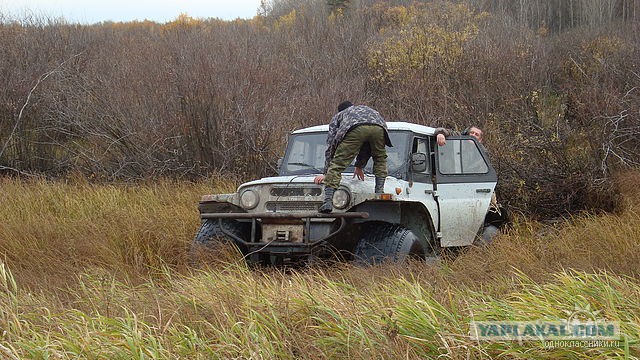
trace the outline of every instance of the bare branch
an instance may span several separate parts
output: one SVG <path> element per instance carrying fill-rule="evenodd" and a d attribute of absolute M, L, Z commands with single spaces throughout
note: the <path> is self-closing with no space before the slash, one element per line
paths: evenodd
<path fill-rule="evenodd" d="M 22 171 L 18 169 L 11 167 L 0 165 L 0 171 L 5 170 L 13 171 L 14 172 L 18 173 L 18 174 L 30 177 L 36 177 L 39 175 Z"/>
<path fill-rule="evenodd" d="M 0 158 L 3 154 L 15 133 L 21 121 L 24 111 L 28 105 L 32 95 L 40 83 L 46 80 L 48 77 L 57 72 L 70 60 L 75 58 L 81 55 L 83 53 L 78 53 L 68 58 L 58 65 L 55 69 L 41 75 L 38 79 L 35 85 L 30 90 L 24 103 L 19 112 L 18 116 L 14 125 L 5 143 L 0 151 Z"/>

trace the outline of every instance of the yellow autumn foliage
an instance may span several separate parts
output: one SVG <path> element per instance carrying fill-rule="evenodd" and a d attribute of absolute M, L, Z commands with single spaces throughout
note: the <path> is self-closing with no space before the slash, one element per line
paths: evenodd
<path fill-rule="evenodd" d="M 344 9 L 342 8 L 338 8 L 330 12 L 328 19 L 329 23 L 333 25 L 335 25 L 336 21 L 337 21 L 344 18 Z"/>
<path fill-rule="evenodd" d="M 602 61 L 611 56 L 621 52 L 625 50 L 629 46 L 626 41 L 616 36 L 600 36 L 593 40 L 583 44 L 582 48 L 584 52 L 589 54 L 593 59 L 598 61 Z"/>
<path fill-rule="evenodd" d="M 370 46 L 368 61 L 368 65 L 374 72 L 375 79 L 383 83 L 393 82 L 404 71 L 422 72 L 433 66 L 437 66 L 446 70 L 451 68 L 463 54 L 465 44 L 477 35 L 479 23 L 488 14 L 474 12 L 469 6 L 462 4 L 455 4 L 448 2 L 436 2 L 425 4 L 415 4 L 408 6 L 399 6 L 389 7 L 384 13 L 385 26 L 380 29 L 378 40 Z"/>
<path fill-rule="evenodd" d="M 585 77 L 590 78 L 599 74 L 604 70 L 613 59 L 619 56 L 623 56 L 627 53 L 631 54 L 633 46 L 625 40 L 616 36 L 599 36 L 599 37 L 583 43 L 581 47 L 581 57 L 577 59 L 570 59 L 568 66 L 573 78 L 578 79 Z"/>
<path fill-rule="evenodd" d="M 295 23 L 295 22 L 297 18 L 297 13 L 295 9 L 292 10 L 292 11 L 287 14 L 280 17 L 274 22 L 273 26 L 275 30 L 284 30 L 291 29 Z"/>
<path fill-rule="evenodd" d="M 200 25 L 203 23 L 202 20 L 194 18 L 190 16 L 186 13 L 180 13 L 175 19 L 163 25 L 163 30 L 169 31 L 178 29 L 182 29 Z"/>

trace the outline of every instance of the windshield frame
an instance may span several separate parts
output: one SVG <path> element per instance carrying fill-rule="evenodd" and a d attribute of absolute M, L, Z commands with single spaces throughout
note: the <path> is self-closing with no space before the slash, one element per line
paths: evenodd
<path fill-rule="evenodd" d="M 389 175 L 401 179 L 406 179 L 407 175 L 411 147 L 410 143 L 415 135 L 414 132 L 407 130 L 389 130 L 389 134 L 394 148 L 398 149 L 402 156 L 399 160 L 399 164 L 393 168 L 389 168 Z M 313 166 L 319 164 L 311 164 L 307 169 L 303 168 L 295 170 L 289 170 L 287 165 L 299 162 L 290 160 L 292 152 L 296 137 L 302 137 L 312 135 L 324 135 L 324 140 L 323 145 L 326 145 L 326 139 L 327 131 L 318 131 L 316 132 L 308 132 L 291 134 L 288 139 L 286 150 L 279 169 L 279 176 L 291 176 L 310 175 L 322 173 L 324 166 L 324 150 L 322 153 L 323 158 L 322 165 L 318 166 Z M 353 161 L 342 173 L 353 173 L 354 168 Z M 365 168 L 365 173 L 372 174 L 371 168 L 372 159 L 370 159 Z M 389 165 L 389 157 L 387 160 Z M 390 150 L 387 150 L 388 155 Z"/>

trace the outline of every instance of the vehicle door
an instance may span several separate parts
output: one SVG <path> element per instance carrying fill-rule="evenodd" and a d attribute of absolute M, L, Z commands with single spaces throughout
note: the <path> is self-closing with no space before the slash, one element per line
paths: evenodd
<path fill-rule="evenodd" d="M 440 211 L 440 223 L 439 234 L 441 238 L 441 247 L 471 245 L 483 224 L 497 180 L 496 172 L 492 167 L 483 146 L 474 138 L 469 136 L 447 137 L 446 145 L 442 146 L 434 145 L 435 157 L 436 196 Z"/>
<path fill-rule="evenodd" d="M 408 195 L 409 199 L 417 201 L 422 203 L 428 211 L 432 218 L 433 225 L 436 229 L 439 227 L 437 214 L 438 214 L 437 204 L 434 197 L 433 173 L 432 158 L 432 147 L 430 143 L 431 139 L 426 136 L 415 136 L 412 141 L 411 158 L 412 165 L 409 169 L 409 182 Z M 416 169 L 420 166 L 413 166 L 416 161 L 420 162 L 424 161 L 425 169 Z M 413 154 L 423 155 L 423 157 L 417 157 Z"/>

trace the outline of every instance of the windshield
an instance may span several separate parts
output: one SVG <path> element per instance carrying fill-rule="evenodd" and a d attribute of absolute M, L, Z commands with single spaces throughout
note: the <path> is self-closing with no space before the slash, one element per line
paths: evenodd
<path fill-rule="evenodd" d="M 322 174 L 324 170 L 327 132 L 321 133 L 309 133 L 292 135 L 289 140 L 289 144 L 280 169 L 280 175 Z M 406 131 L 388 131 L 393 147 L 387 147 L 387 166 L 390 176 L 400 177 L 404 174 L 407 162 L 408 151 L 407 147 L 411 133 Z M 367 173 L 372 173 L 372 168 L 373 160 L 370 158 L 364 170 Z M 353 172 L 355 159 L 345 172 Z"/>

